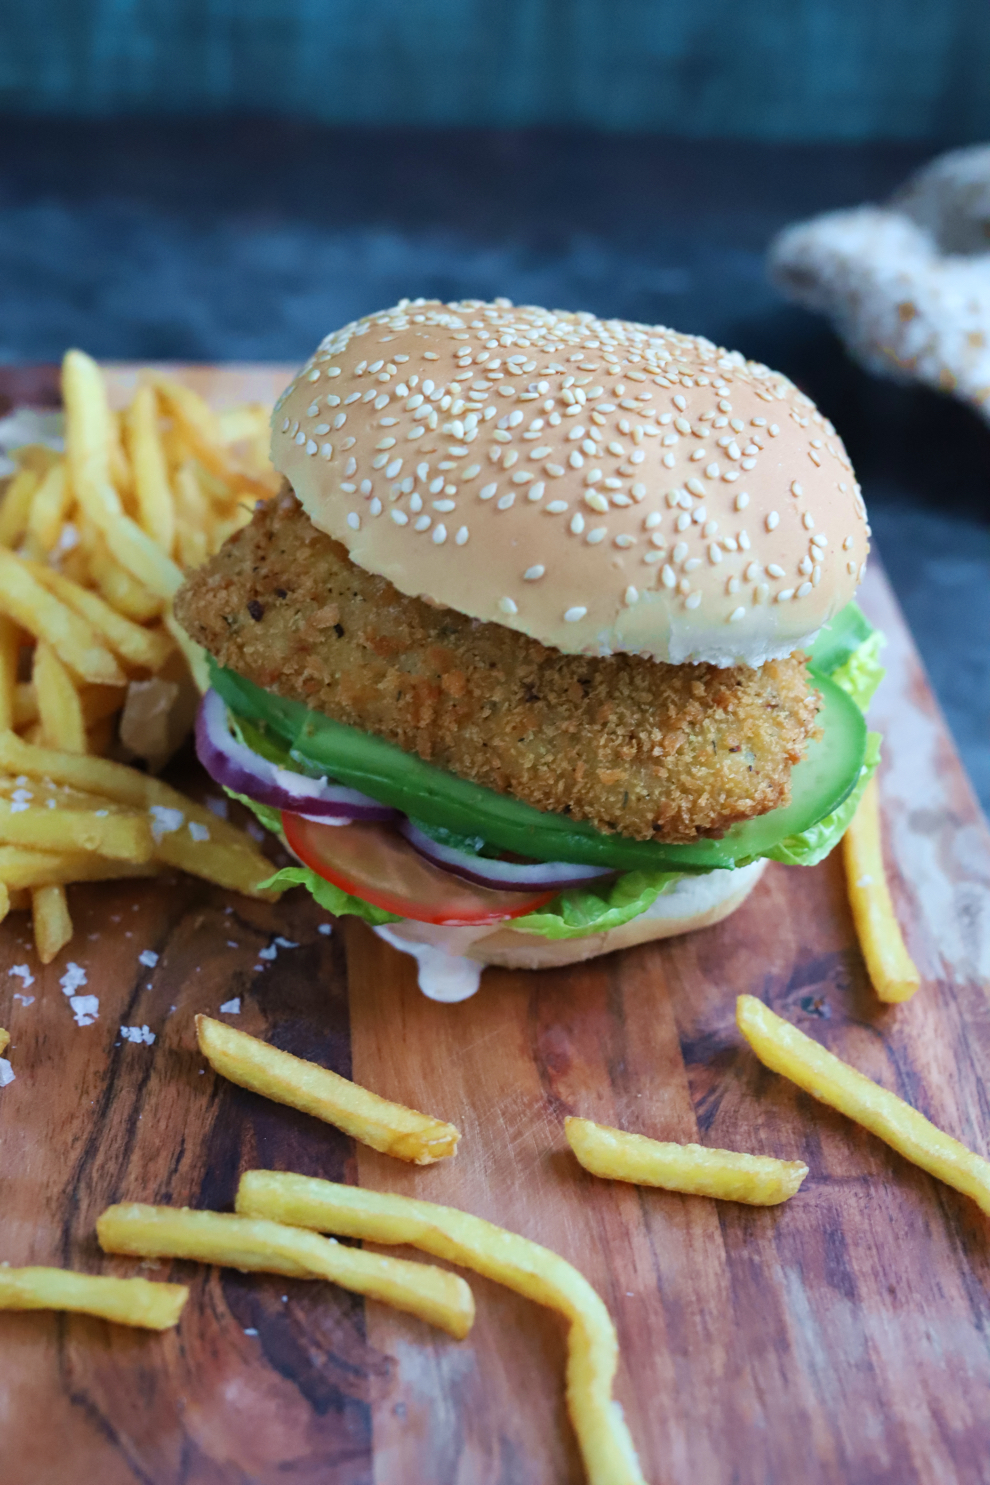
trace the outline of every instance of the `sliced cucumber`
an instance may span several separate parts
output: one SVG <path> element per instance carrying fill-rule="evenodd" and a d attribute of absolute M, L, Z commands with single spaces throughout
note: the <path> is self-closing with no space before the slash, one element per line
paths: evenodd
<path fill-rule="evenodd" d="M 721 839 L 700 841 L 689 845 L 670 845 L 605 834 L 563 815 L 542 812 L 524 803 L 462 779 L 399 749 L 395 745 L 267 692 L 232 671 L 213 666 L 213 684 L 236 715 L 254 723 L 280 741 L 303 772 L 321 771 L 415 818 L 467 836 L 480 836 L 494 845 L 539 860 L 556 860 L 634 870 L 706 871 L 762 855 L 778 841 L 802 831 L 837 809 L 855 785 L 864 757 L 866 730 L 863 716 L 848 696 L 825 676 L 814 675 L 825 702 L 820 717 L 825 736 L 809 745 L 806 758 L 791 771 L 791 804 L 731 828 Z"/>

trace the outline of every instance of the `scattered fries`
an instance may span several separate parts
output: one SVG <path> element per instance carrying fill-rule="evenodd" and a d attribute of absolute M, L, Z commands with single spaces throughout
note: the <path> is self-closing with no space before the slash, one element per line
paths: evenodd
<path fill-rule="evenodd" d="M 843 838 L 843 854 L 849 900 L 861 948 L 870 978 L 879 999 L 890 1004 L 911 999 L 920 986 L 920 975 L 906 948 L 894 910 L 885 872 L 882 850 L 878 782 L 875 774 L 869 782 L 852 821 Z"/>
<path fill-rule="evenodd" d="M 558 1255 L 533 1242 L 465 1212 L 427 1202 L 296 1175 L 255 1170 L 241 1176 L 235 1207 L 241 1214 L 385 1244 L 408 1244 L 470 1269 L 562 1314 L 568 1320 L 567 1405 L 591 1485 L 643 1485 L 643 1478 L 621 1409 L 612 1398 L 612 1385 L 618 1361 L 618 1343 L 613 1323 L 601 1298 L 580 1273 Z"/>
<path fill-rule="evenodd" d="M 277 1102 L 297 1108 L 345 1131 L 357 1140 L 381 1152 L 422 1166 L 455 1155 L 460 1133 L 454 1126 L 384 1099 L 332 1071 L 296 1057 L 209 1017 L 196 1015 L 198 1046 L 215 1070 L 229 1080 Z"/>
<path fill-rule="evenodd" d="M 627 1133 L 580 1118 L 565 1118 L 566 1137 L 581 1166 L 593 1175 L 685 1193 L 757 1205 L 777 1205 L 796 1194 L 809 1170 L 805 1163 L 685 1144 L 663 1142 Z"/>
<path fill-rule="evenodd" d="M 10 1033 L 5 1029 L 0 1026 L 0 1057 L 4 1054 L 10 1044 Z"/>
<path fill-rule="evenodd" d="M 788 1022 L 784 1021 L 755 997 L 743 994 L 737 998 L 737 1025 L 763 1064 L 791 1080 L 820 1101 L 832 1107 L 872 1132 L 911 1162 L 976 1201 L 984 1213 L 990 1215 L 990 1162 L 944 1133 L 904 1101 L 839 1059 Z"/>
<path fill-rule="evenodd" d="M 51 1267 L 12 1268 L 0 1264 L 0 1310 L 57 1310 L 90 1314 L 119 1324 L 162 1331 L 177 1325 L 189 1293 L 187 1286 L 130 1278 L 124 1279 L 83 1274 Z"/>
<path fill-rule="evenodd" d="M 474 1299 L 469 1286 L 458 1276 L 429 1265 L 392 1258 L 345 1246 L 304 1230 L 239 1215 L 152 1206 L 134 1203 L 108 1207 L 97 1221 L 97 1236 L 105 1251 L 147 1258 L 181 1258 L 233 1267 L 243 1271 L 272 1272 L 299 1279 L 322 1278 L 415 1315 L 463 1340 L 470 1330 L 474 1320 Z"/>
<path fill-rule="evenodd" d="M 172 378 L 147 374 L 128 408 L 114 412 L 98 365 L 81 352 L 69 351 L 63 364 L 66 454 L 35 445 L 17 450 L 18 470 L 0 493 L 0 735 L 83 760 L 122 747 L 156 768 L 163 766 L 190 726 L 193 693 L 209 684 L 202 653 L 173 622 L 171 600 L 186 570 L 209 558 L 249 517 L 254 501 L 272 495 L 279 484 L 267 456 L 267 409 L 250 403 L 216 415 L 198 395 Z M 57 794 L 44 800 L 53 817 L 44 820 L 3 803 L 19 776 L 40 777 L 30 766 L 14 767 L 0 762 L 0 873 L 11 862 L 15 874 L 0 886 L 30 888 L 36 943 L 45 963 L 72 937 L 66 885 L 116 874 L 107 863 L 120 862 L 127 876 L 140 864 L 178 867 L 223 885 L 249 891 L 270 872 L 249 840 L 177 794 L 130 785 L 129 818 L 82 837 L 80 821 L 56 821 L 77 805 Z M 91 782 L 82 785 L 94 815 L 119 796 Z M 23 851 L 51 858 L 26 862 Z M 155 848 L 146 846 L 149 822 Z"/>

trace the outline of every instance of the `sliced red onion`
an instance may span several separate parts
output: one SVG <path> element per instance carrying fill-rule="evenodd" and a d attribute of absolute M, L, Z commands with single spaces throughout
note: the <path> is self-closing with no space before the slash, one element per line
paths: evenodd
<path fill-rule="evenodd" d="M 278 767 L 235 738 L 229 728 L 226 706 L 220 694 L 211 688 L 203 696 L 196 719 L 195 736 L 196 752 L 205 769 L 222 786 L 278 810 L 301 815 L 328 825 L 341 825 L 361 821 L 392 819 L 395 811 L 358 791 L 346 788 L 327 779 L 315 779 Z"/>
<path fill-rule="evenodd" d="M 530 891 L 541 888 L 561 889 L 586 883 L 593 879 L 615 874 L 612 869 L 561 862 L 534 862 L 523 864 L 480 857 L 437 842 L 404 817 L 398 824 L 399 831 L 419 853 L 436 865 L 476 885 L 507 890 Z"/>

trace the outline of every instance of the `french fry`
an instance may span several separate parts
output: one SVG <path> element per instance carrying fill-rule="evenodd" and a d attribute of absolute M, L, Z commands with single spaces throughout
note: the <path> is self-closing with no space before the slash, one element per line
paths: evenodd
<path fill-rule="evenodd" d="M 13 806 L 5 800 L 0 800 L 0 843 L 27 847 L 32 849 L 81 853 L 92 852 L 115 859 L 141 864 L 150 860 L 153 853 L 153 840 L 147 817 L 137 814 L 104 814 L 100 812 L 38 808 L 30 804 L 25 807 Z"/>
<path fill-rule="evenodd" d="M 241 404 L 221 411 L 215 415 L 219 440 L 226 445 L 239 442 L 251 442 L 260 437 L 269 440 L 270 409 L 263 404 L 254 402 Z"/>
<path fill-rule="evenodd" d="M 36 638 L 50 644 L 62 662 L 83 679 L 94 683 L 123 685 L 126 679 L 112 653 L 100 643 L 98 636 L 90 624 L 65 606 L 36 580 L 28 564 L 0 547 L 0 610 Z"/>
<path fill-rule="evenodd" d="M 753 996 L 742 995 L 737 998 L 737 1025 L 761 1062 L 823 1102 L 863 1126 L 917 1166 L 976 1201 L 983 1212 L 990 1216 L 990 1163 L 935 1126 L 903 1100 L 842 1061 L 775 1013 Z"/>
<path fill-rule="evenodd" d="M 113 437 L 112 422 L 102 378 L 96 363 L 79 351 L 69 351 L 63 361 L 62 386 L 66 412 L 66 443 L 74 490 L 80 506 L 102 535 L 113 558 L 152 593 L 169 601 L 181 585 L 183 573 L 125 511 L 110 478 L 110 445 Z"/>
<path fill-rule="evenodd" d="M 144 623 L 161 616 L 168 606 L 166 600 L 151 592 L 111 556 L 103 537 L 93 527 L 87 534 L 87 574 L 97 586 L 105 601 L 123 615 L 138 623 Z"/>
<path fill-rule="evenodd" d="M 138 810 L 151 811 L 155 826 L 154 856 L 158 861 L 181 868 L 217 884 L 274 901 L 280 894 L 257 886 L 271 874 L 270 863 L 245 834 L 159 780 L 121 764 L 94 757 L 78 757 L 69 753 L 35 747 L 10 732 L 0 734 L 0 770 L 15 775 L 23 774 L 98 795 Z M 4 822 L 0 817 L 0 841 Z M 191 834 L 189 827 L 196 826 L 196 835 Z"/>
<path fill-rule="evenodd" d="M 65 885 L 78 882 L 150 877 L 156 875 L 160 869 L 157 863 L 137 863 L 101 856 L 94 853 L 83 854 L 65 851 L 43 851 L 22 847 L 0 845 L 0 880 L 10 894 L 11 910 L 25 909 L 31 906 L 30 900 L 17 901 L 18 894 L 46 885 Z"/>
<path fill-rule="evenodd" d="M 297 1108 L 343 1130 L 357 1140 L 381 1152 L 423 1166 L 454 1155 L 461 1133 L 452 1125 L 387 1100 L 332 1071 L 279 1050 L 232 1027 L 203 1015 L 196 1016 L 198 1046 L 216 1072 L 229 1080 L 277 1102 Z"/>
<path fill-rule="evenodd" d="M 32 569 L 35 577 L 64 604 L 85 619 L 114 652 L 131 666 L 156 671 L 164 665 L 175 646 L 167 632 L 149 629 L 127 617 L 99 596 L 51 569 L 40 567 Z"/>
<path fill-rule="evenodd" d="M 177 518 L 176 541 L 179 560 L 184 568 L 193 569 L 203 564 L 209 555 L 209 542 L 208 537 L 211 514 L 196 477 L 194 469 L 188 464 L 184 464 L 177 472 L 175 477 Z"/>
<path fill-rule="evenodd" d="M 3 1056 L 10 1044 L 10 1033 L 5 1029 L 0 1026 L 0 1057 Z"/>
<path fill-rule="evenodd" d="M 187 1286 L 150 1281 L 142 1278 L 123 1279 L 82 1274 L 51 1267 L 12 1268 L 0 1264 L 0 1310 L 56 1310 L 90 1314 L 119 1324 L 161 1331 L 176 1326 L 189 1294 Z"/>
<path fill-rule="evenodd" d="M 122 414 L 110 410 L 108 422 L 109 442 L 108 446 L 110 479 L 116 490 L 128 501 L 134 494 L 134 478 L 123 440 Z"/>
<path fill-rule="evenodd" d="M 51 963 L 60 951 L 72 938 L 73 930 L 64 885 L 46 885 L 32 890 L 32 903 L 33 925 L 37 952 L 42 964 Z"/>
<path fill-rule="evenodd" d="M 0 881 L 0 921 L 4 920 L 12 909 L 14 905 L 11 898 L 11 894 L 4 882 Z"/>
<path fill-rule="evenodd" d="M 0 730 L 7 730 L 15 725 L 17 713 L 17 676 L 20 640 L 20 630 L 18 625 L 4 614 L 0 614 L 0 725 Z"/>
<path fill-rule="evenodd" d="M 106 1209 L 97 1222 L 98 1241 L 105 1252 L 149 1258 L 181 1258 L 251 1271 L 272 1272 L 299 1279 L 323 1278 L 417 1316 L 461 1339 L 467 1335 L 474 1320 L 474 1300 L 469 1286 L 458 1276 L 425 1264 L 396 1259 L 348 1247 L 306 1231 L 235 1215 L 128 1203 Z"/>
<path fill-rule="evenodd" d="M 875 774 L 870 780 L 842 842 L 848 895 L 858 938 L 871 982 L 879 999 L 888 1003 L 899 1003 L 910 999 L 920 987 L 920 975 L 906 948 L 893 906 L 885 871 L 882 850 L 878 782 Z"/>
<path fill-rule="evenodd" d="M 207 651 L 191 638 L 177 621 L 172 613 L 168 613 L 164 621 L 167 630 L 184 656 L 195 684 L 201 695 L 210 688 L 211 681 Z"/>
<path fill-rule="evenodd" d="M 39 473 L 31 467 L 21 467 L 8 484 L 0 502 L 0 547 L 13 548 L 19 543 L 27 528 L 32 501 L 39 481 Z"/>
<path fill-rule="evenodd" d="M 31 504 L 27 524 L 27 531 L 44 552 L 50 552 L 58 542 L 64 522 L 72 505 L 73 493 L 66 476 L 66 468 L 64 462 L 52 466 L 36 488 Z"/>
<path fill-rule="evenodd" d="M 565 1117 L 565 1130 L 568 1143 L 582 1167 L 598 1177 L 660 1187 L 668 1190 L 757 1205 L 776 1205 L 794 1196 L 808 1172 L 807 1164 L 687 1144 L 664 1142 L 624 1132 L 580 1118 Z"/>
<path fill-rule="evenodd" d="M 229 488 L 249 492 L 265 500 L 274 493 L 275 485 L 274 479 L 265 480 L 253 475 L 233 460 L 223 442 L 222 431 L 216 416 L 203 399 L 190 388 L 165 376 L 156 375 L 152 379 L 166 409 L 175 421 L 182 439 L 193 456 L 203 467 Z"/>
<path fill-rule="evenodd" d="M 43 642 L 38 642 L 34 654 L 32 678 L 37 699 L 41 729 L 41 740 L 44 746 L 61 748 L 68 752 L 83 753 L 87 751 L 86 727 L 80 698 L 67 671 L 51 647 Z"/>
<path fill-rule="evenodd" d="M 242 1175 L 235 1204 L 238 1213 L 384 1244 L 408 1244 L 470 1269 L 562 1314 L 569 1322 L 567 1373 L 567 1405 L 591 1485 L 645 1485 L 635 1451 L 620 1409 L 611 1397 L 618 1356 L 618 1343 L 613 1323 L 601 1298 L 580 1273 L 558 1255 L 533 1242 L 465 1212 L 427 1202 L 291 1174 L 255 1170 Z"/>
<path fill-rule="evenodd" d="M 157 397 L 150 384 L 139 387 L 126 414 L 126 428 L 134 478 L 139 521 L 145 531 L 165 553 L 172 554 L 175 535 L 175 512 L 167 465 L 159 433 Z"/>

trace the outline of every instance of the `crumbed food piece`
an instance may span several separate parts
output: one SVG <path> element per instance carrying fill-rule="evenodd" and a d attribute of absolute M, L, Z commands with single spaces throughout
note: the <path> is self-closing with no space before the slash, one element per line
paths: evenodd
<path fill-rule="evenodd" d="M 600 658 L 563 654 L 504 626 L 478 621 L 401 593 L 386 580 L 354 566 L 343 547 L 314 527 L 291 493 L 257 509 L 252 521 L 186 583 L 175 602 L 179 621 L 222 663 L 264 688 L 376 735 L 455 774 L 526 802 L 634 838 L 688 843 L 789 802 L 789 776 L 814 728 L 818 703 L 800 656 L 768 663 L 758 669 L 663 664 L 631 654 Z"/>

